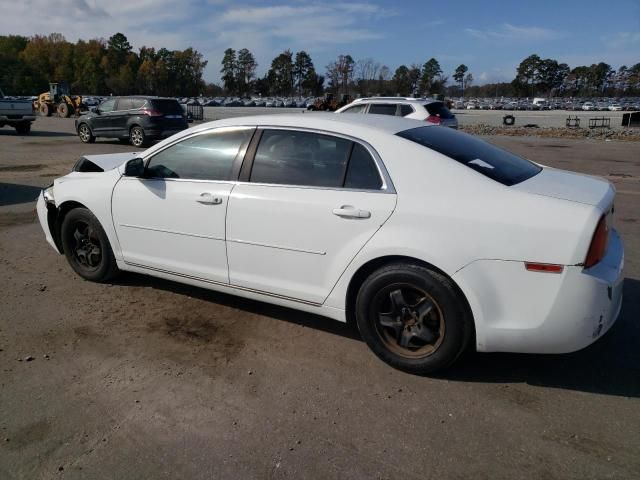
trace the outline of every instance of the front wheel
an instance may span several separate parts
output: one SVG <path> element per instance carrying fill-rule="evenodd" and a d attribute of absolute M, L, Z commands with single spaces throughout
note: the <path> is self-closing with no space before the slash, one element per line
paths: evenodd
<path fill-rule="evenodd" d="M 96 282 L 106 282 L 115 277 L 118 272 L 117 264 L 107 236 L 97 218 L 87 208 L 77 208 L 70 211 L 63 220 L 61 234 L 63 249 L 68 262 L 75 272 L 85 279 Z"/>
<path fill-rule="evenodd" d="M 435 271 L 419 265 L 403 263 L 388 265 L 377 270 L 364 281 L 357 295 L 355 309 L 357 324 L 363 338 L 376 355 L 391 366 L 411 373 L 422 374 L 434 373 L 451 365 L 466 348 L 472 335 L 472 322 L 466 304 L 450 279 Z"/>
<path fill-rule="evenodd" d="M 139 148 L 146 146 L 146 137 L 143 128 L 137 126 L 131 127 L 130 133 L 129 140 L 132 145 Z"/>
<path fill-rule="evenodd" d="M 82 123 L 78 128 L 78 133 L 79 137 L 83 143 L 94 143 L 96 139 L 96 138 L 92 133 L 90 128 L 86 123 Z"/>

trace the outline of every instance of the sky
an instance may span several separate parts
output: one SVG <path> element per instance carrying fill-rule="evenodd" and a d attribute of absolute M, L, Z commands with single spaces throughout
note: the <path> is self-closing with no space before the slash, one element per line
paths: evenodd
<path fill-rule="evenodd" d="M 184 49 L 191 46 L 203 54 L 209 63 L 205 71 L 205 80 L 219 83 L 221 59 L 226 48 L 247 48 L 257 57 L 259 76 L 267 71 L 273 58 L 285 49 L 310 53 L 319 74 L 324 74 L 326 65 L 340 54 L 349 54 L 356 60 L 370 57 L 394 70 L 400 65 L 422 64 L 432 56 L 438 60 L 445 74 L 450 76 L 460 63 L 467 65 L 477 84 L 512 80 L 520 60 L 533 53 L 567 63 L 572 67 L 603 61 L 615 67 L 640 63 L 640 0 L 616 0 L 612 2 L 585 0 L 528 1 L 524 0 L 460 0 L 454 1 L 412 0 L 402 1 L 364 0 L 355 2 L 283 0 L 266 1 L 188 0 L 21 0 L 4 2 L 0 19 L 0 35 L 17 34 L 29 36 L 36 34 L 61 33 L 71 42 L 78 39 L 107 38 L 117 32 L 123 32 L 136 50 L 145 45 L 157 48 Z"/>

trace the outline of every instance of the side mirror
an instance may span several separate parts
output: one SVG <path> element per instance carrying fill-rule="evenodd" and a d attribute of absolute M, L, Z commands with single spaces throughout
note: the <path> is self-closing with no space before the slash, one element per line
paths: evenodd
<path fill-rule="evenodd" d="M 89 111 L 93 113 L 99 114 L 99 108 L 94 106 L 95 107 L 90 107 Z"/>
<path fill-rule="evenodd" d="M 143 159 L 139 158 L 135 158 L 130 160 L 126 163 L 125 168 L 124 176 L 131 177 L 140 177 L 144 176 L 144 171 L 145 171 Z"/>

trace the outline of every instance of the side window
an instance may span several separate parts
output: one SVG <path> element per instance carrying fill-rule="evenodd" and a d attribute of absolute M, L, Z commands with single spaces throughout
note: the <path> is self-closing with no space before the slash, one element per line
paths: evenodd
<path fill-rule="evenodd" d="M 243 129 L 239 130 L 199 135 L 182 141 L 164 150 L 152 157 L 147 167 L 146 173 L 148 177 L 157 178 L 176 178 L 206 180 L 228 180 L 232 171 L 233 163 L 242 145 L 250 139 L 254 129 Z"/>
<path fill-rule="evenodd" d="M 343 112 L 341 113 L 364 113 L 366 109 L 366 104 L 359 104 L 361 105 L 356 105 L 347 109 Z"/>
<path fill-rule="evenodd" d="M 382 182 L 380 175 L 373 159 L 367 150 L 362 145 L 355 143 L 348 166 L 344 187 L 347 188 L 377 190 L 382 187 Z"/>
<path fill-rule="evenodd" d="M 396 113 L 396 104 L 371 104 L 369 110 L 369 114 L 395 115 Z"/>
<path fill-rule="evenodd" d="M 405 104 L 401 104 L 400 107 L 400 115 L 403 117 L 408 115 L 414 113 L 414 109 L 409 105 Z"/>
<path fill-rule="evenodd" d="M 116 101 L 116 99 L 110 99 L 103 102 L 99 105 L 100 112 L 106 113 L 107 112 L 111 112 L 114 108 Z"/>
<path fill-rule="evenodd" d="M 131 104 L 131 109 L 138 109 L 140 108 L 145 104 L 145 100 L 143 99 L 133 99 L 131 100 L 132 106 Z"/>
<path fill-rule="evenodd" d="M 117 103 L 116 110 L 119 111 L 130 110 L 132 107 L 132 100 L 127 98 L 120 98 Z"/>
<path fill-rule="evenodd" d="M 281 130 L 264 130 L 255 155 L 250 177 L 250 181 L 256 183 L 263 183 L 326 187 L 341 187 L 345 168 L 351 144 L 348 140 L 331 136 L 305 132 Z"/>

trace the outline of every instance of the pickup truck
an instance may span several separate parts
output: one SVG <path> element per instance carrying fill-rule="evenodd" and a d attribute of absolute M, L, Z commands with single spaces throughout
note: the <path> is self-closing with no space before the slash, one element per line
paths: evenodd
<path fill-rule="evenodd" d="M 0 128 L 6 125 L 14 127 L 19 135 L 24 135 L 29 133 L 31 129 L 31 122 L 35 121 L 35 115 L 32 102 L 28 100 L 22 100 L 6 98 L 0 89 Z"/>

